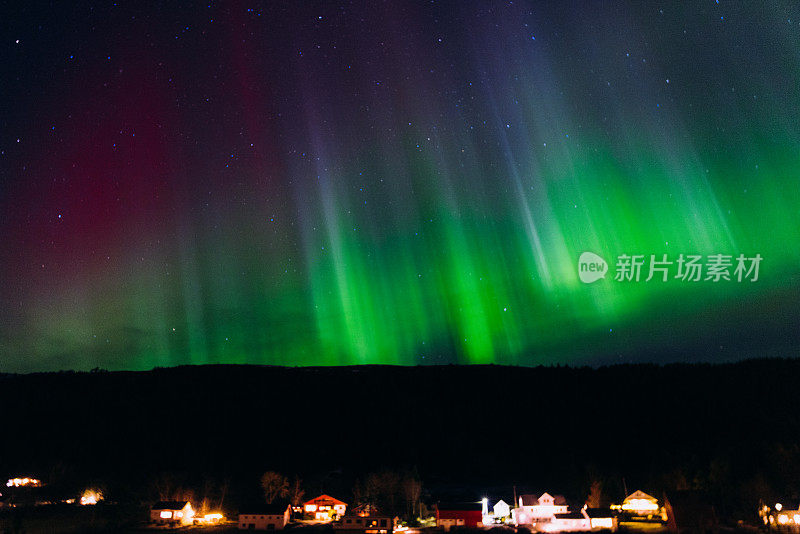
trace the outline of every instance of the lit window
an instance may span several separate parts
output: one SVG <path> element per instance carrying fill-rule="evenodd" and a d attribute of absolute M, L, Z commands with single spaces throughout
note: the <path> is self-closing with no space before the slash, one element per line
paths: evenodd
<path fill-rule="evenodd" d="M 160 518 L 164 519 L 168 519 L 172 518 L 172 512 L 170 511 L 165 510 L 160 512 Z"/>

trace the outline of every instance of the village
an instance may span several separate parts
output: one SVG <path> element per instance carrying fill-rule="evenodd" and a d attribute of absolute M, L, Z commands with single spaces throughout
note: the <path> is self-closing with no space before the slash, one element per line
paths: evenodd
<path fill-rule="evenodd" d="M 553 492 L 515 494 L 509 501 L 489 496 L 473 501 L 447 501 L 433 500 L 427 504 L 420 501 L 413 518 L 387 514 L 372 502 L 349 503 L 327 494 L 292 504 L 283 493 L 268 490 L 266 499 L 260 504 L 243 505 L 234 513 L 211 509 L 191 500 L 162 500 L 152 503 L 147 517 L 129 518 L 136 529 L 126 531 L 199 530 L 213 532 L 293 530 L 330 531 L 339 534 L 389 534 L 499 529 L 508 531 L 553 533 L 602 531 L 611 532 L 720 532 L 720 525 L 712 506 L 702 503 L 696 496 L 674 495 L 672 499 L 665 495 L 660 499 L 639 489 L 631 493 L 620 502 L 603 507 L 590 505 L 591 497 L 582 503 L 569 502 L 563 495 Z M 35 497 L 47 485 L 40 480 L 29 476 L 9 478 L 0 496 L 0 513 L 19 509 L 33 510 L 59 506 L 90 507 L 107 504 L 101 489 L 87 488 L 79 497 L 52 501 Z M 762 503 L 754 517 L 760 518 L 750 528 L 762 523 L 761 527 L 769 530 L 800 532 L 800 505 L 796 509 L 777 503 L 770 505 Z M 11 527 L 3 532 L 19 532 Z"/>

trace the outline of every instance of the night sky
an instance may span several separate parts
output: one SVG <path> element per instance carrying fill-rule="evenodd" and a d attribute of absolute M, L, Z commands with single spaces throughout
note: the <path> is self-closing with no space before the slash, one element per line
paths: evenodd
<path fill-rule="evenodd" d="M 375 1 L 356 2 L 214 2 L 18 3 L 0 9 L 0 371 L 19 372 L 66 369 L 139 369 L 187 364 L 246 363 L 289 365 L 490 363 L 595 365 L 619 362 L 727 361 L 751 357 L 798 356 L 800 330 L 800 3 L 673 2 Z M 608 276 L 589 284 L 579 278 L 578 257 L 589 250 L 609 264 Z M 645 257 L 641 279 L 616 279 L 616 263 L 624 255 Z M 706 279 L 714 254 L 730 258 L 729 279 Z M 700 280 L 679 276 L 680 256 L 700 256 Z M 759 258 L 758 271 L 736 271 L 738 257 Z M 647 282 L 649 263 L 674 262 Z"/>

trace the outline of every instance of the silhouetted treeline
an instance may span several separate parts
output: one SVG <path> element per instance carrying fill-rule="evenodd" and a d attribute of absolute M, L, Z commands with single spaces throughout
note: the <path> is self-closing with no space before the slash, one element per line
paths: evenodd
<path fill-rule="evenodd" d="M 418 473 L 426 496 L 479 497 L 488 490 L 509 501 L 512 491 L 556 491 L 581 504 L 592 490 L 592 500 L 620 501 L 626 487 L 655 493 L 692 489 L 707 492 L 721 513 L 738 517 L 751 512 L 760 499 L 797 498 L 800 480 L 800 405 L 797 401 L 800 360 L 755 360 L 726 365 L 624 365 L 601 368 L 468 366 L 406 367 L 283 368 L 250 366 L 207 366 L 158 369 L 148 372 L 109 372 L 0 375 L 0 402 L 3 430 L 0 442 L 0 476 L 35 475 L 56 488 L 103 484 L 113 500 L 155 500 L 165 476 L 178 488 L 210 488 L 208 498 L 230 502 L 262 494 L 258 479 L 268 469 L 302 476 L 307 497 L 326 492 L 346 499 L 363 490 L 368 474 L 389 471 Z"/>

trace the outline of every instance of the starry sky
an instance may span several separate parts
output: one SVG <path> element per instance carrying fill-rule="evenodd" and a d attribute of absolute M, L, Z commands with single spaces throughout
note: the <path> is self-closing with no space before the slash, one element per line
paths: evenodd
<path fill-rule="evenodd" d="M 621 362 L 726 361 L 755 357 L 797 357 L 800 332 L 800 4 L 788 2 L 646 2 L 402 1 L 287 1 L 259 2 L 9 2 L 0 7 L 0 372 L 72 369 L 134 369 L 206 363 L 297 365 L 482 363 L 598 365 Z M 606 260 L 609 273 L 591 284 L 580 281 L 578 259 L 587 250 Z M 621 257 L 644 257 L 641 279 L 616 277 Z M 700 279 L 681 277 L 682 259 L 699 257 Z M 725 277 L 708 277 L 714 254 L 731 260 Z M 669 266 L 646 280 L 655 259 Z M 759 268 L 737 271 L 739 256 Z"/>

